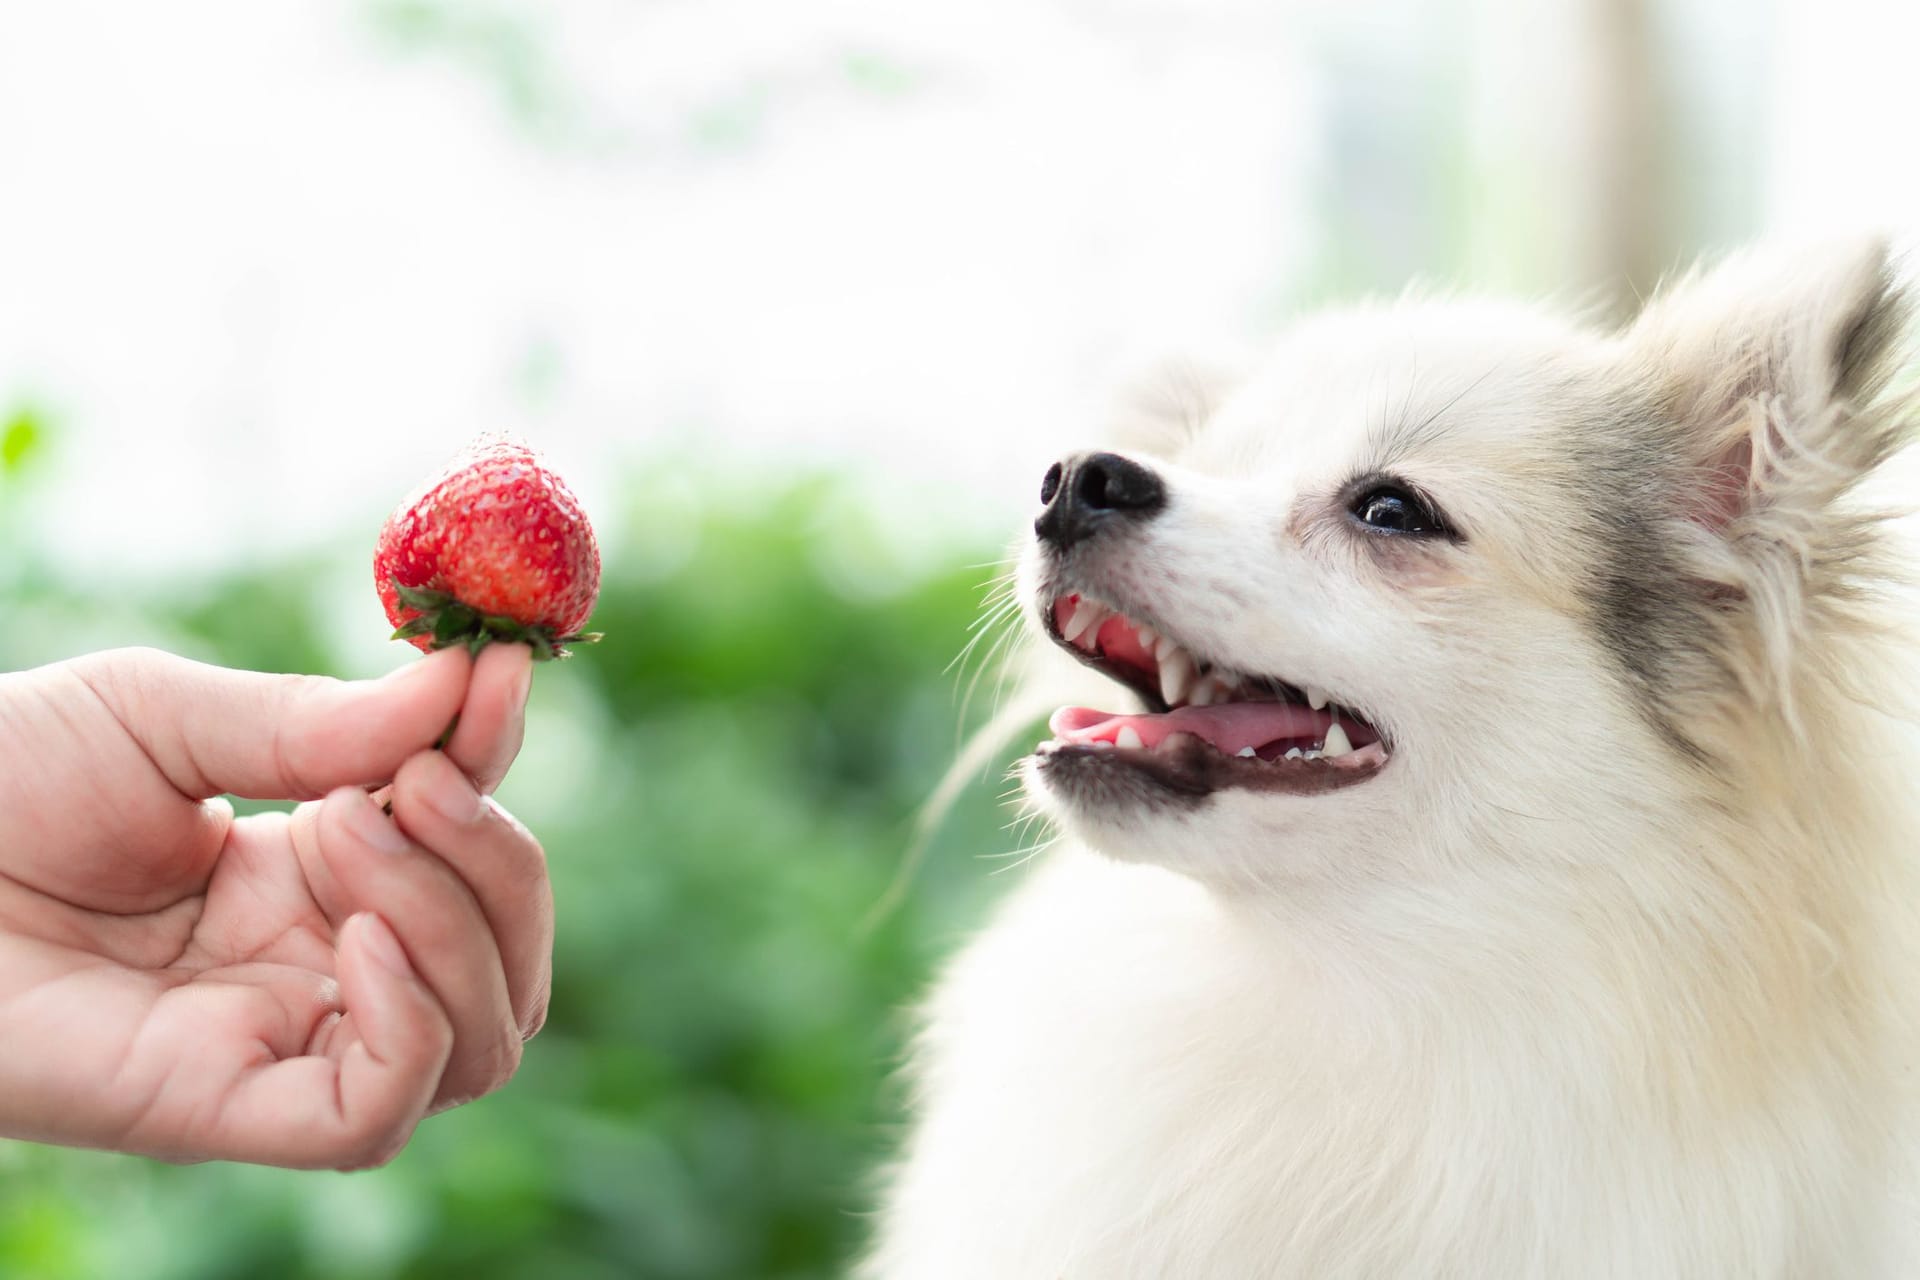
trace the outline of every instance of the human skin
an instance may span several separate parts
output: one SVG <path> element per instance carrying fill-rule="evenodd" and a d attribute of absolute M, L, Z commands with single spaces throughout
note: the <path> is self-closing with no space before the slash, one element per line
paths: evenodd
<path fill-rule="evenodd" d="M 424 1116 L 486 1094 L 509 1080 L 547 1008 L 553 928 L 552 896 L 539 843 L 489 797 L 519 750 L 532 663 L 524 645 L 491 645 L 474 660 L 462 649 L 444 650 L 365 683 L 230 671 L 151 650 L 115 650 L 0 677 L 0 1136 L 125 1151 L 177 1162 L 226 1159 L 304 1168 L 364 1168 L 392 1159 Z M 223 794 L 304 801 L 294 811 L 236 818 Z M 459 714 L 443 752 L 432 745 Z"/>

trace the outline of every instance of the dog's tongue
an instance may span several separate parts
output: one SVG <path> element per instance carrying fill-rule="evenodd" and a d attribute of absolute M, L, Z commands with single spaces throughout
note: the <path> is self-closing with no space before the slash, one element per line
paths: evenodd
<path fill-rule="evenodd" d="M 1180 733 L 1194 734 L 1228 755 L 1289 739 L 1322 740 L 1333 721 L 1327 710 L 1316 711 L 1298 703 L 1270 702 L 1236 702 L 1204 707 L 1183 707 L 1165 714 L 1120 715 L 1083 707 L 1064 707 L 1054 713 L 1049 722 L 1049 729 L 1060 742 L 1084 745 L 1099 741 L 1113 742 L 1123 730 L 1131 727 L 1145 748 L 1155 748 L 1169 736 Z"/>

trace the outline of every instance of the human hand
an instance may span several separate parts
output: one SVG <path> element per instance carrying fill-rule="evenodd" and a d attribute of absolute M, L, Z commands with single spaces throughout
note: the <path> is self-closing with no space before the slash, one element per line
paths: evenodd
<path fill-rule="evenodd" d="M 532 836 L 486 796 L 504 775 L 519 748 L 532 664 L 524 645 L 491 645 L 477 658 L 447 649 L 368 683 L 228 671 L 149 650 L 116 650 L 0 677 L 0 1136 L 121 1150 L 176 1161 L 230 1159 L 297 1167 L 363 1168 L 393 1158 L 425 1115 L 487 1093 L 509 1079 L 546 1009 L 554 921 L 543 854 Z M 221 793 L 308 801 L 292 811 L 235 819 Z M 364 788 L 391 783 L 392 818 Z M 457 712 L 460 720 L 443 753 L 430 748 Z"/>

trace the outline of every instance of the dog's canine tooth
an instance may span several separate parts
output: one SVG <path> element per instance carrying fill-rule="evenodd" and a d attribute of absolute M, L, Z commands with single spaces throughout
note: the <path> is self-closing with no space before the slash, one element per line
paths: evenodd
<path fill-rule="evenodd" d="M 1156 642 L 1152 650 L 1157 661 L 1164 662 L 1169 655 L 1179 650 L 1180 646 L 1169 636 L 1162 635 L 1157 637 Z"/>
<path fill-rule="evenodd" d="M 1353 750 L 1349 737 L 1343 727 L 1336 722 L 1330 726 L 1326 734 L 1321 754 L 1329 758 L 1345 755 Z"/>
<path fill-rule="evenodd" d="M 1130 726 L 1123 726 L 1114 739 L 1115 746 L 1122 748 L 1140 748 L 1144 746 L 1143 740 L 1135 729 Z"/>
<path fill-rule="evenodd" d="M 1161 656 L 1159 662 L 1159 677 L 1162 696 L 1169 706 L 1176 706 L 1186 699 L 1193 687 L 1195 675 L 1193 660 L 1187 653 L 1176 646 L 1171 653 Z"/>
<path fill-rule="evenodd" d="M 1326 691 L 1310 685 L 1305 689 L 1308 704 L 1311 709 L 1318 710 L 1324 709 L 1330 701 Z"/>
<path fill-rule="evenodd" d="M 1083 596 L 1075 606 L 1071 618 L 1062 631 L 1063 638 L 1070 643 L 1076 643 L 1111 612 L 1104 606 Z"/>

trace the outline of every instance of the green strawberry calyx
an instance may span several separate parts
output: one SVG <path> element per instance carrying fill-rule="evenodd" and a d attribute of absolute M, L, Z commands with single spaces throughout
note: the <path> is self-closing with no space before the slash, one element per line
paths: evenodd
<path fill-rule="evenodd" d="M 602 633 L 578 633 L 556 636 L 549 626 L 527 624 L 506 615 L 485 614 L 458 600 L 450 593 L 419 587 L 410 587 L 393 578 L 392 584 L 401 602 L 419 613 L 392 632 L 392 639 L 401 640 L 431 635 L 430 647 L 435 650 L 464 645 L 474 657 L 489 643 L 524 643 L 530 647 L 536 661 L 569 657 L 568 644 L 599 642 Z"/>

